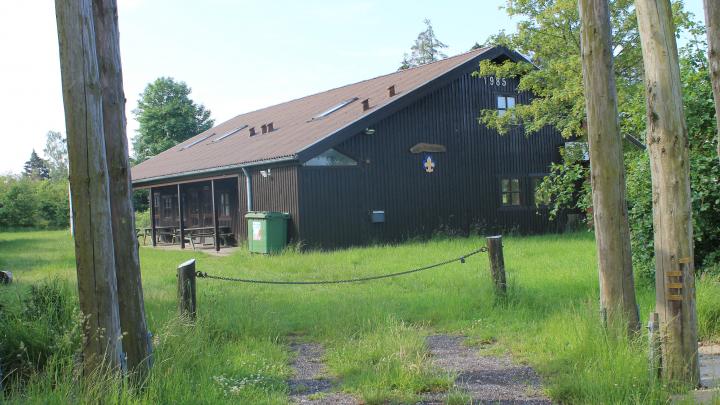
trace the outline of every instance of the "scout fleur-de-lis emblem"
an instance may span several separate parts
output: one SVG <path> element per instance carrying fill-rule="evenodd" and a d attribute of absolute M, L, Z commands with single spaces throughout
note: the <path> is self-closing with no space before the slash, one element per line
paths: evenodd
<path fill-rule="evenodd" d="M 428 174 L 433 172 L 435 167 L 435 163 L 433 160 L 432 156 L 428 155 L 426 155 L 423 162 L 423 166 L 425 170 Z"/>

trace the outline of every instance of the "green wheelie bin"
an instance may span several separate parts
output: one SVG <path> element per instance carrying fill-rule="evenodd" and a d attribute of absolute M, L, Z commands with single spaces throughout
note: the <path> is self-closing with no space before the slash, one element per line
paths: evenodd
<path fill-rule="evenodd" d="M 257 253 L 268 254 L 280 252 L 287 245 L 288 223 L 290 217 L 289 213 L 270 211 L 250 211 L 246 215 L 248 230 L 248 247 L 250 252 Z"/>

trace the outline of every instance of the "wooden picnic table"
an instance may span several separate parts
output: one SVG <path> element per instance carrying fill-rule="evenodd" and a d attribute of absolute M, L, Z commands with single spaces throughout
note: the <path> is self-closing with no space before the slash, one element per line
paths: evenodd
<path fill-rule="evenodd" d="M 211 237 L 215 238 L 214 226 L 207 226 L 205 227 L 192 227 L 183 229 L 184 235 L 191 244 L 194 250 L 195 246 L 194 237 Z M 175 244 L 175 242 L 180 236 L 180 228 L 177 226 L 155 226 L 156 236 L 165 236 L 170 238 L 170 244 Z M 218 237 L 226 237 L 234 235 L 229 226 L 220 226 Z M 142 229 L 143 245 L 146 244 L 147 235 L 152 237 L 152 227 L 147 227 Z M 139 238 L 140 229 L 136 229 Z"/>

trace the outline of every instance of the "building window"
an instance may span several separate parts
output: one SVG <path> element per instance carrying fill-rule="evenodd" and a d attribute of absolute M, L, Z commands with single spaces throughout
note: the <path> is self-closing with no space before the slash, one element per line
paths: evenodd
<path fill-rule="evenodd" d="M 499 95 L 497 98 L 497 108 L 499 116 L 503 116 L 509 110 L 513 109 L 515 106 L 515 97 L 511 96 Z"/>
<path fill-rule="evenodd" d="M 521 206 L 521 195 L 520 182 L 519 178 L 502 178 L 501 181 L 501 201 L 503 206 Z"/>
<path fill-rule="evenodd" d="M 318 166 L 322 167 L 335 166 L 357 166 L 357 161 L 341 153 L 334 149 L 330 149 L 304 163 L 305 166 Z"/>
<path fill-rule="evenodd" d="M 173 197 L 171 196 L 165 196 L 167 197 L 163 197 L 163 217 L 166 218 L 172 218 L 173 214 Z"/>
<path fill-rule="evenodd" d="M 227 192 L 222 192 L 220 195 L 220 215 L 223 216 L 230 216 L 231 211 L 230 200 L 230 194 Z"/>
<path fill-rule="evenodd" d="M 159 208 L 160 206 L 160 194 L 158 193 L 153 193 L 153 204 L 155 208 Z"/>

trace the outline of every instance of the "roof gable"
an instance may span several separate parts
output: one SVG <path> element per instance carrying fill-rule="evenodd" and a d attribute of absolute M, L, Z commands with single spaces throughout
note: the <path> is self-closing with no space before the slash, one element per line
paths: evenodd
<path fill-rule="evenodd" d="M 492 59 L 503 55 L 516 60 L 525 60 L 519 54 L 502 47 L 480 49 L 414 68 L 392 73 L 239 115 L 181 143 L 132 168 L 133 183 L 137 185 L 165 179 L 219 171 L 240 167 L 279 161 L 305 161 L 343 141 L 372 123 L 389 115 L 457 75 L 461 67 L 476 63 L 481 59 Z M 263 133 L 261 127 L 271 123 L 274 131 Z M 317 116 L 344 103 L 348 103 L 321 117 Z M 394 85 L 396 93 L 392 98 L 387 89 Z M 369 100 L 369 110 L 363 110 L 363 100 Z M 256 134 L 251 136 L 250 131 L 254 128 Z"/>

